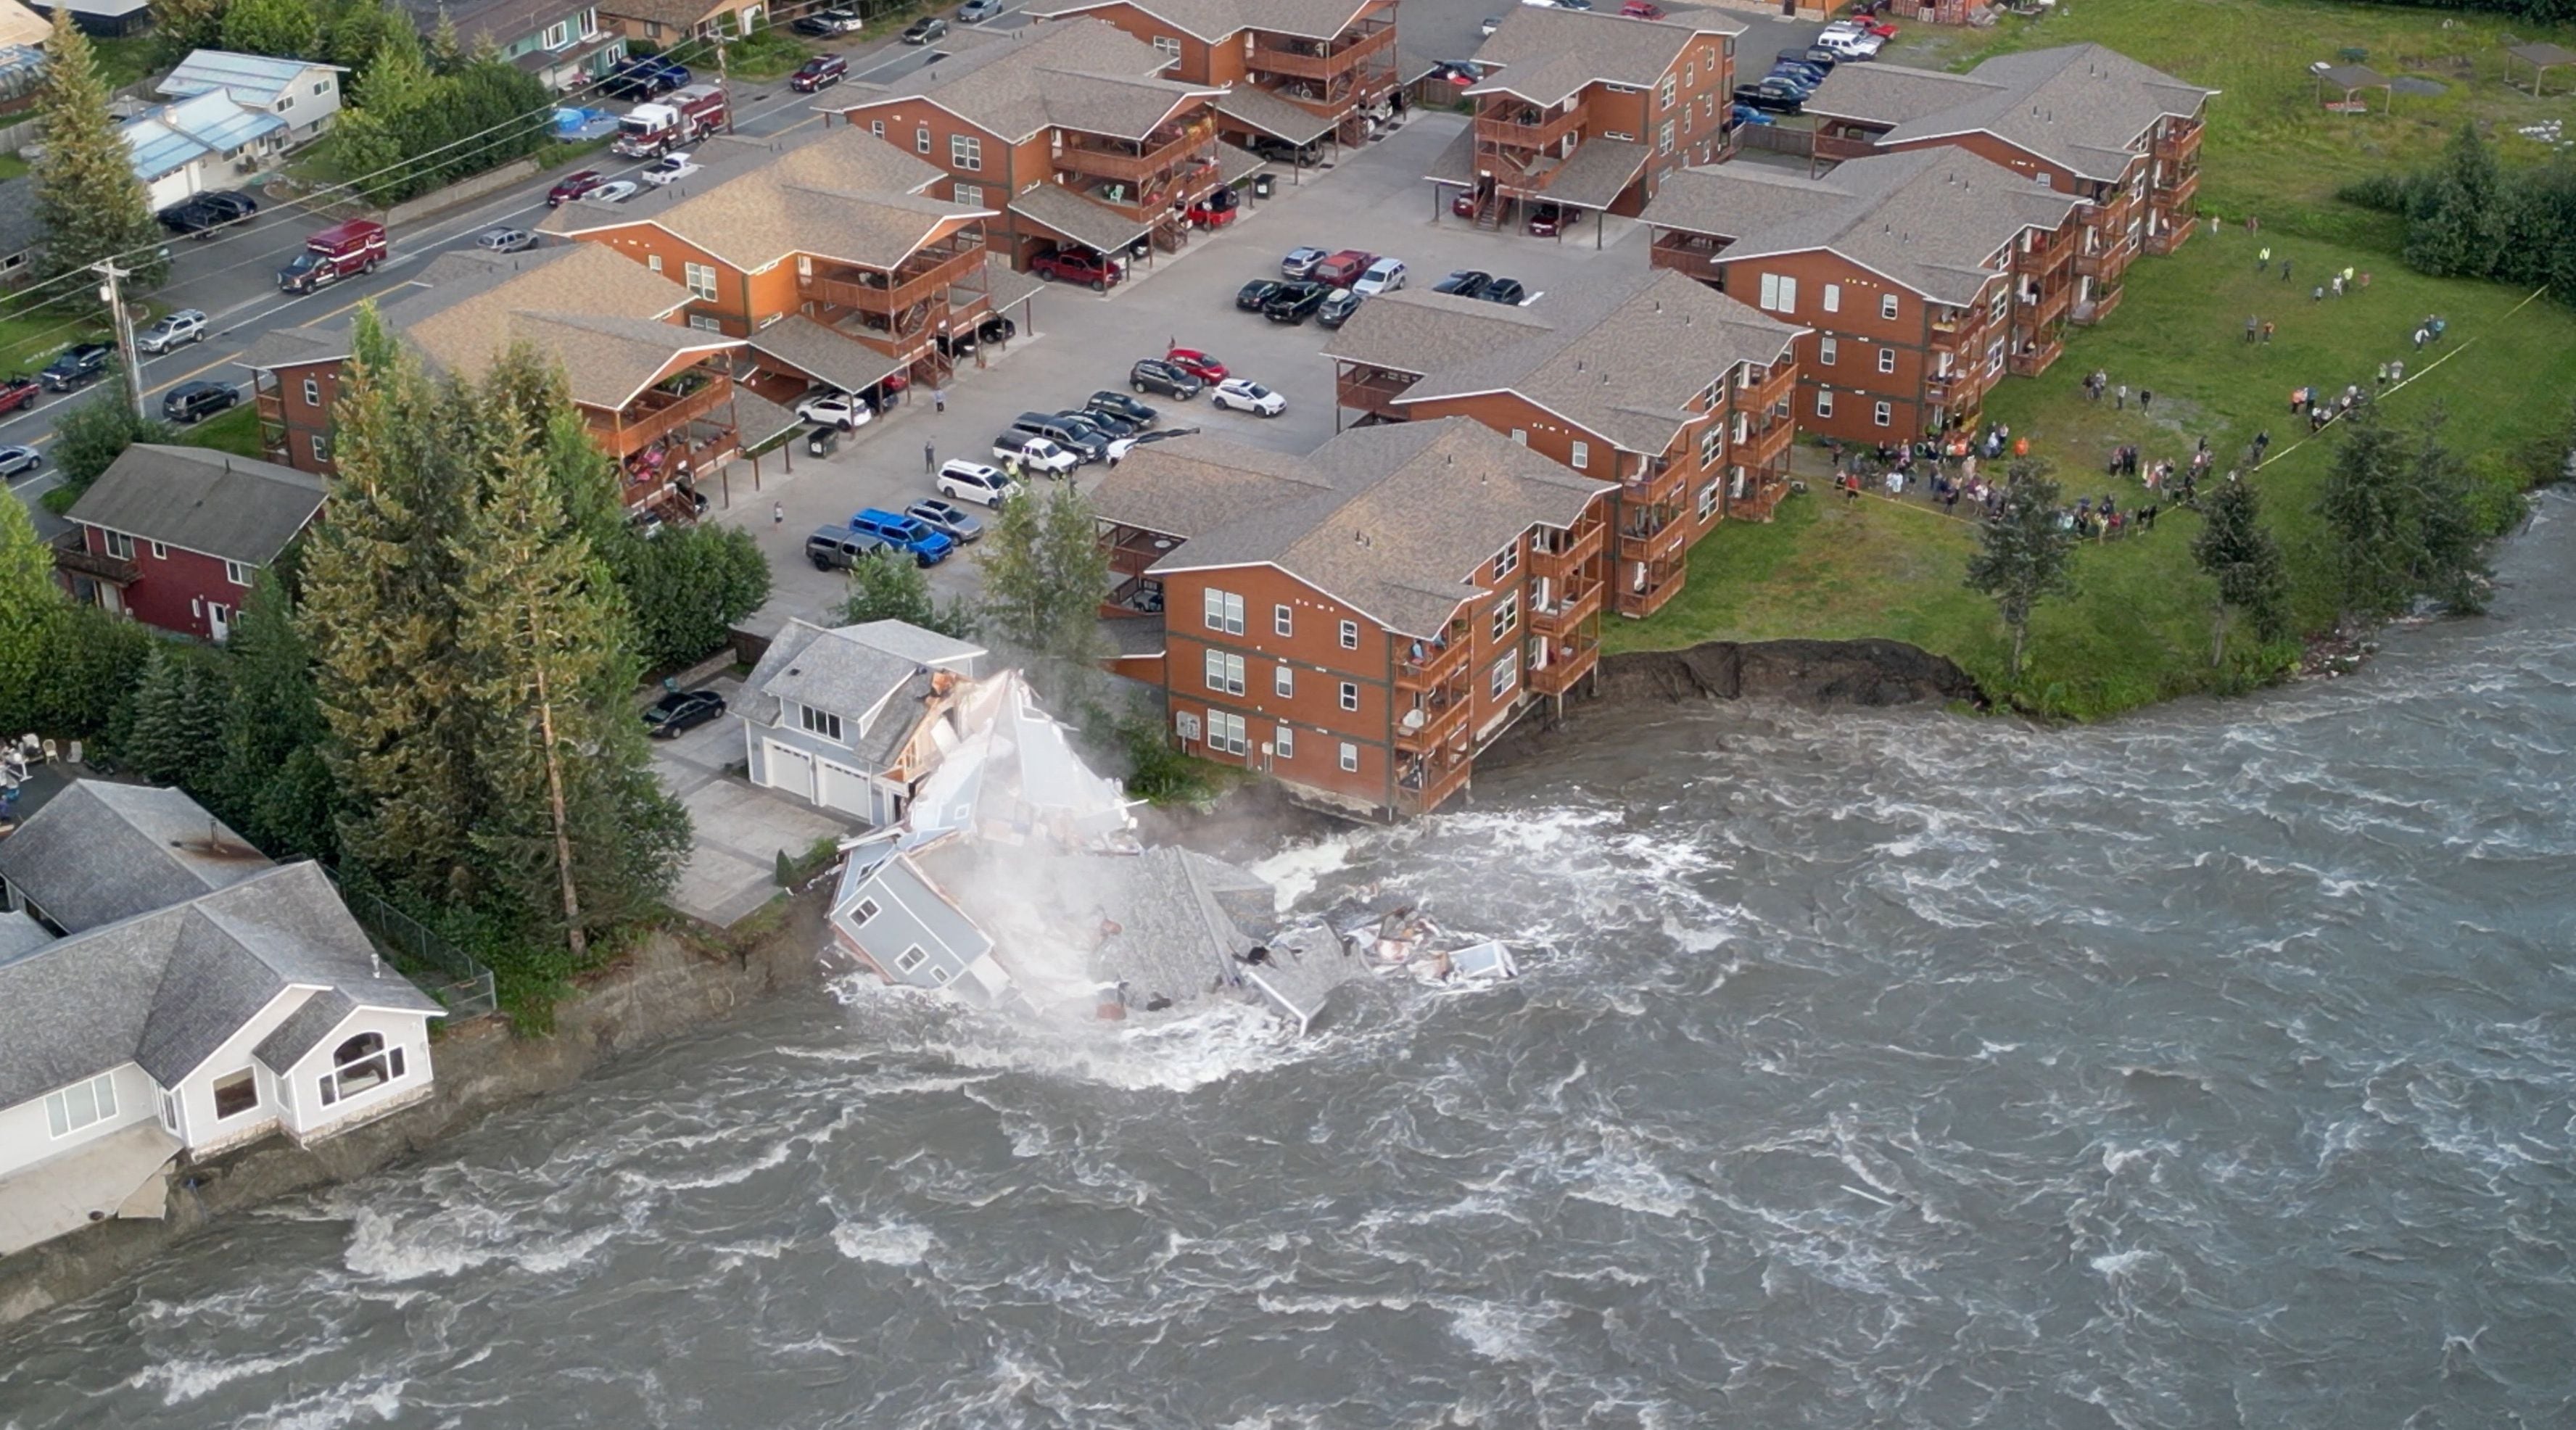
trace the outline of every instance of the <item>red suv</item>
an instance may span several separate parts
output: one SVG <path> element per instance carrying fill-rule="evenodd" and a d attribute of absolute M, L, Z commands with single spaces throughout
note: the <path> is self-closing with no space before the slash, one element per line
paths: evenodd
<path fill-rule="evenodd" d="M 1361 250 L 1351 249 L 1335 253 L 1316 266 L 1312 274 L 1312 280 L 1336 287 L 1348 288 L 1374 262 L 1376 256 Z"/>
<path fill-rule="evenodd" d="M 605 175 L 596 170 L 583 170 L 566 176 L 551 187 L 547 196 L 547 207 L 555 208 L 580 198 L 607 182 Z"/>
<path fill-rule="evenodd" d="M 1060 250 L 1039 256 L 1031 261 L 1031 270 L 1048 280 L 1087 283 L 1096 291 L 1105 291 L 1123 278 L 1123 272 L 1114 262 L 1100 255 L 1076 250 Z"/>
<path fill-rule="evenodd" d="M 844 56 L 837 54 L 823 54 L 810 57 L 789 78 L 791 90 L 802 93 L 811 93 L 842 80 L 847 75 L 848 63 Z"/>

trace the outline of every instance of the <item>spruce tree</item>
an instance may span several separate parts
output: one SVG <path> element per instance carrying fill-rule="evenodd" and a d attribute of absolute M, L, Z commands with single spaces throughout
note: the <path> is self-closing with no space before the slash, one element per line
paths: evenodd
<path fill-rule="evenodd" d="M 0 722 L 0 729 L 19 731 L 36 722 L 37 677 L 45 665 L 51 632 L 66 612 L 68 601 L 55 579 L 51 548 L 37 535 L 27 506 L 13 496 L 0 497 Z"/>
<path fill-rule="evenodd" d="M 156 56 L 164 66 L 174 65 L 195 49 L 219 46 L 226 0 L 151 0 L 149 5 Z"/>
<path fill-rule="evenodd" d="M 2010 679 L 2020 680 L 2030 617 L 2039 602 L 2051 596 L 2070 597 L 2077 592 L 2071 571 L 2074 534 L 2061 522 L 2060 489 L 2034 462 L 2015 462 L 2009 470 L 2000 512 L 1981 527 L 1981 550 L 1969 560 L 1965 584 L 1993 599 L 2011 634 Z"/>
<path fill-rule="evenodd" d="M 88 39 L 73 25 L 69 6 L 55 6 L 45 72 L 37 90 L 36 112 L 43 122 L 43 152 L 32 168 L 34 207 L 45 232 L 45 268 L 50 275 L 73 274 L 114 256 L 132 275 L 133 290 L 155 287 L 167 276 L 167 262 L 159 256 L 161 239 L 144 184 L 135 174 L 130 151 L 109 108 L 109 94 Z M 55 292 L 78 303 L 89 303 L 92 286 L 83 280 L 58 284 Z"/>
<path fill-rule="evenodd" d="M 2485 535 L 2476 511 L 2475 478 L 2442 441 L 2444 414 L 2437 410 L 2429 416 L 2416 436 L 2405 479 L 2414 499 L 2413 584 L 2417 593 L 2430 596 L 2457 612 L 2474 612 L 2484 609 L 2488 570 L 2483 553 Z"/>
<path fill-rule="evenodd" d="M 336 785 L 322 755 L 328 733 L 314 685 L 309 651 L 299 630 L 287 581 L 273 568 L 260 570 L 227 645 L 232 677 L 220 735 L 221 763 L 210 783 L 211 806 L 272 857 L 307 856 L 335 862 Z"/>
<path fill-rule="evenodd" d="M 151 780 L 178 786 L 203 799 L 212 791 L 222 763 L 222 728 L 229 697 L 228 669 L 203 647 L 164 642 L 154 648 L 137 691 L 133 724 L 123 752 L 128 763 Z"/>
<path fill-rule="evenodd" d="M 2319 499 L 2318 511 L 2330 530 L 2345 619 L 2392 616 L 2402 612 L 2417 592 L 2416 575 L 2418 568 L 2416 502 L 2400 437 L 2382 422 L 2375 405 L 2364 405 L 2337 426 L 2342 429 Z"/>
<path fill-rule="evenodd" d="M 2243 613 L 2261 641 L 2280 640 L 2289 630 L 2287 569 L 2279 545 L 2261 523 L 2256 492 L 2250 483 L 2233 478 L 2221 484 L 2204 508 L 2204 524 L 2191 545 L 2196 563 L 2216 582 L 2217 596 L 2214 604 L 2211 665 L 2222 664 L 2227 637 L 2235 615 Z"/>
<path fill-rule="evenodd" d="M 984 577 L 985 599 L 981 613 L 986 630 L 1032 656 L 1079 664 L 1095 658 L 1102 648 L 1097 609 L 1109 590 L 1107 557 L 1098 540 L 1096 514 L 1087 499 L 1068 483 L 1042 501 L 1024 491 L 1010 497 L 981 546 L 978 563 Z"/>

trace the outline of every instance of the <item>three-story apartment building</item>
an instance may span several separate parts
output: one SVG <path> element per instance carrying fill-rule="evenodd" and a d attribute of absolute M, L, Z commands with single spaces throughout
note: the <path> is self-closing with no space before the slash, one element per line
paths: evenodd
<path fill-rule="evenodd" d="M 1724 519 L 1766 519 L 1786 487 L 1800 329 L 1672 273 L 1634 273 L 1548 300 L 1544 311 L 1412 291 L 1383 295 L 1363 305 L 1325 347 L 1336 364 L 1337 402 L 1369 422 L 1467 418 L 1553 460 L 1608 491 L 1615 544 L 1613 607 L 1624 616 L 1647 616 L 1677 595 L 1686 580 L 1689 549 Z"/>
<path fill-rule="evenodd" d="M 1816 156 L 1823 161 L 1941 147 L 1963 149 L 2035 183 L 2087 202 L 2073 260 L 2072 320 L 2097 322 L 2118 305 L 2125 269 L 2140 252 L 2167 254 L 2187 239 L 2193 227 L 2207 99 L 2218 92 L 2186 83 L 2099 45 L 2083 44 L 1998 56 L 1961 75 L 1876 64 L 1838 66 L 1804 106 L 1816 120 Z"/>
<path fill-rule="evenodd" d="M 2086 204 L 1962 150 L 1937 149 L 1850 160 L 1821 180 L 1741 163 L 1679 174 L 1647 212 L 1653 266 L 1689 275 L 1809 331 L 1801 341 L 1796 422 L 1801 429 L 1874 444 L 1909 440 L 1973 422 L 1988 389 L 2007 372 L 2035 376 L 2058 357 L 2076 288 L 2074 265 Z"/>
<path fill-rule="evenodd" d="M 1098 19 L 1074 19 L 1030 27 L 1010 37 L 985 36 L 928 67 L 883 85 L 849 84 L 820 108 L 941 168 L 947 175 L 943 197 L 963 207 L 997 211 L 1014 264 L 1062 247 L 1119 257 L 1141 241 L 1170 252 L 1187 241 L 1189 206 L 1260 164 L 1254 157 L 1219 140 L 1214 104 L 1221 90 L 1162 78 L 1175 57 Z"/>
<path fill-rule="evenodd" d="M 1654 196 L 1666 174 L 1688 165 L 1715 162 L 1729 154 L 1735 44 L 1744 27 L 1711 11 L 1687 11 L 1690 18 L 1632 19 L 1614 13 L 1515 7 L 1475 54 L 1484 76 L 1464 92 L 1475 107 L 1474 120 L 1434 165 L 1430 178 L 1444 190 L 1463 190 L 1457 204 L 1485 228 L 1510 222 L 1530 204 L 1633 215 Z"/>
<path fill-rule="evenodd" d="M 1221 127 L 1244 138 L 1263 136 L 1301 145 L 1331 133 L 1347 144 L 1365 140 L 1370 116 L 1382 111 L 1399 83 L 1396 0 L 1044 0 L 1033 12 L 1045 18 L 1089 17 L 1104 21 L 1173 58 L 1167 78 L 1226 91 L 1216 104 Z"/>
<path fill-rule="evenodd" d="M 1607 547 L 1607 489 L 1476 423 L 1457 418 L 1351 429 L 1303 458 L 1196 437 L 1139 447 L 1092 494 L 1121 596 L 1149 590 L 1164 613 L 1161 650 L 1120 658 L 1112 668 L 1165 690 L 1176 741 L 1188 752 L 1263 772 L 1309 803 L 1370 817 L 1428 812 L 1469 785 L 1475 754 L 1535 700 L 1560 698 L 1596 665 Z"/>

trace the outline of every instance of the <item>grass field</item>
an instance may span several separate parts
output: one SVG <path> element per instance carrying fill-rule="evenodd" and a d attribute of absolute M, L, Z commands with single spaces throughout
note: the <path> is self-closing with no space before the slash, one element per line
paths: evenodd
<path fill-rule="evenodd" d="M 248 458 L 258 458 L 263 455 L 257 409 L 248 402 L 191 427 L 181 429 L 180 441 L 185 444 L 217 450 Z"/>

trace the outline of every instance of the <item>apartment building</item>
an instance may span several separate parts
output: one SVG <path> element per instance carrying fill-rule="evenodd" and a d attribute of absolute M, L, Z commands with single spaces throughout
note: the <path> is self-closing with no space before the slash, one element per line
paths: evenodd
<path fill-rule="evenodd" d="M 943 169 L 948 181 L 930 192 L 965 207 L 994 211 L 1015 267 L 1062 247 L 1118 257 L 1144 244 L 1169 253 L 1187 242 L 1191 204 L 1260 167 L 1257 157 L 1220 141 L 1214 104 L 1220 89 L 1163 78 L 1175 57 L 1098 19 L 1073 19 L 1030 27 L 1014 36 L 974 33 L 934 64 L 883 85 L 849 83 L 818 107 Z"/>
<path fill-rule="evenodd" d="M 1627 18 L 1611 12 L 1529 8 L 1512 7 L 1473 58 L 1485 75 L 1464 93 L 1475 106 L 1473 122 L 1436 161 L 1430 177 L 1455 208 L 1486 228 L 1513 222 L 1532 205 L 1544 203 L 1571 210 L 1635 215 L 1657 192 L 1664 176 L 1687 165 L 1717 162 L 1731 152 L 1731 97 L 1739 23 L 1711 11 L 1687 11 L 1659 21 Z"/>
<path fill-rule="evenodd" d="M 679 284 L 646 272 L 603 246 L 567 245 L 514 255 L 452 253 L 439 257 L 418 280 L 427 290 L 384 308 L 382 322 L 440 373 L 475 382 L 506 350 L 523 343 L 565 371 L 571 397 L 600 448 L 618 462 L 627 506 L 672 520 L 693 520 L 701 504 L 697 486 L 745 448 L 796 424 L 792 416 L 737 389 L 731 368 L 744 340 L 676 322 L 690 295 Z M 266 334 L 243 359 L 253 369 L 265 449 L 273 460 L 307 473 L 328 474 L 333 468 L 330 413 L 349 348 L 347 329 L 291 329 Z"/>
<path fill-rule="evenodd" d="M 1802 429 L 1870 444 L 1909 440 L 1973 422 L 1987 392 L 2004 373 L 2035 376 L 2058 358 L 2078 282 L 2074 264 L 2089 205 L 1961 149 L 1935 148 L 1850 160 L 1821 180 L 1743 163 L 1679 174 L 1647 211 L 1653 267 L 1691 276 L 1808 331 L 1800 344 L 1796 424 Z"/>
<path fill-rule="evenodd" d="M 1160 647 L 1119 658 L 1112 669 L 1165 691 L 1176 741 L 1188 752 L 1268 774 L 1305 802 L 1377 819 L 1430 811 L 1468 786 L 1475 755 L 1533 702 L 1561 697 L 1595 667 L 1605 574 L 1608 489 L 1474 422 L 1449 418 L 1352 429 L 1302 458 L 1197 436 L 1137 448 L 1093 491 L 1123 610 L 1163 610 Z"/>
<path fill-rule="evenodd" d="M 2089 203 L 2074 260 L 2073 321 L 2089 324 L 2107 316 L 2120 300 L 2122 275 L 2139 252 L 2168 254 L 2188 238 L 2194 224 L 2206 103 L 2217 91 L 2186 83 L 2095 43 L 2000 55 L 1961 75 L 1875 64 L 1838 66 L 1804 106 L 1816 120 L 1816 155 L 1831 160 L 1931 148 L 1963 149 L 2038 184 Z"/>
<path fill-rule="evenodd" d="M 1302 145 L 1330 135 L 1345 143 L 1364 143 L 1373 117 L 1382 115 L 1400 82 L 1395 0 L 1043 0 L 1030 12 L 1042 18 L 1090 17 L 1107 23 L 1173 58 L 1167 78 L 1226 91 L 1215 103 L 1221 129 L 1245 143 L 1267 138 Z"/>
<path fill-rule="evenodd" d="M 1766 520 L 1786 487 L 1800 328 L 1669 272 L 1631 273 L 1528 309 L 1408 290 L 1371 299 L 1325 345 L 1336 366 L 1337 402 L 1369 423 L 1467 418 L 1604 486 L 1616 540 L 1613 606 L 1623 616 L 1651 615 L 1683 588 L 1690 549 L 1722 520 Z"/>
<path fill-rule="evenodd" d="M 749 383 L 768 399 L 789 405 L 811 385 L 859 394 L 883 384 L 937 387 L 952 377 L 960 337 L 1027 299 L 1038 284 L 987 260 L 987 229 L 995 210 L 930 196 L 946 183 L 946 173 L 859 127 L 836 127 L 770 139 L 714 137 L 692 148 L 698 173 L 615 205 L 565 203 L 540 225 L 544 231 L 610 250 L 685 288 L 680 319 L 691 327 L 747 339 L 758 361 Z"/>

